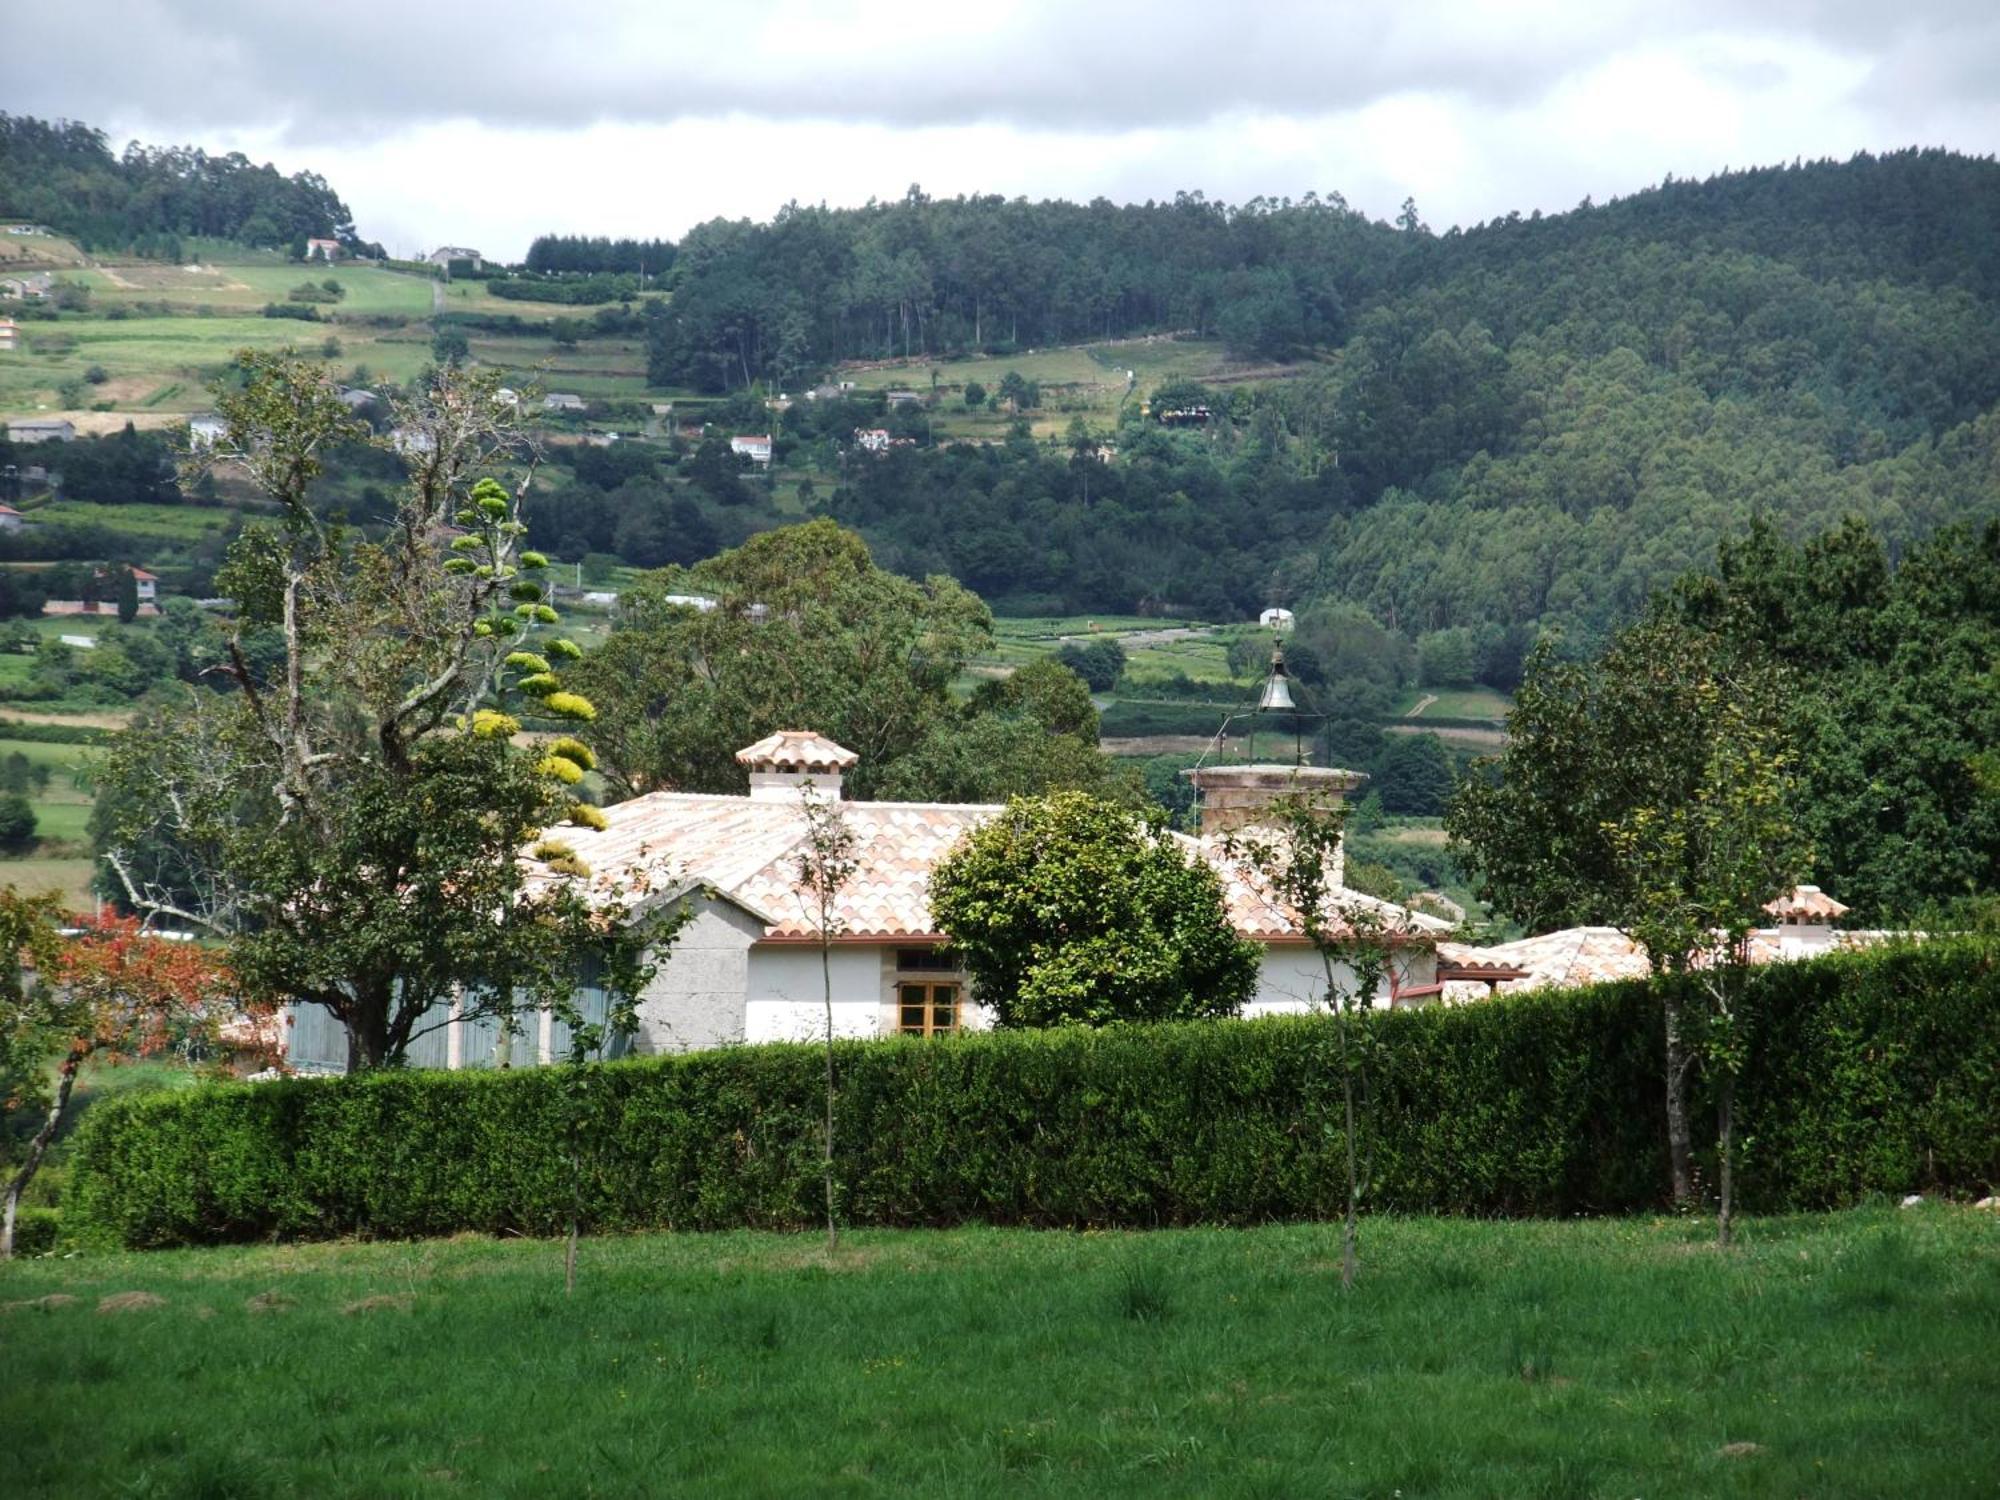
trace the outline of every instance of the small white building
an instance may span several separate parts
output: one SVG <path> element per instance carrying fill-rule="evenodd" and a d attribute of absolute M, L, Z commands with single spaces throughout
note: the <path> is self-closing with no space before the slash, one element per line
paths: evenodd
<path fill-rule="evenodd" d="M 542 403 L 544 409 L 551 412 L 562 411 L 582 412 L 587 404 L 582 396 L 574 393 L 552 392 L 545 396 Z"/>
<path fill-rule="evenodd" d="M 212 447 L 227 435 L 229 425 L 224 418 L 214 414 L 202 414 L 189 418 L 189 447 L 194 450 L 204 450 Z"/>
<path fill-rule="evenodd" d="M 773 441 L 770 435 L 735 435 L 729 440 L 732 454 L 748 457 L 754 463 L 767 466 L 773 459 Z"/>
<path fill-rule="evenodd" d="M 475 270 L 483 268 L 483 258 L 478 250 L 466 247 L 440 246 L 425 257 L 426 262 L 437 267 L 447 269 L 455 262 L 469 263 Z"/>
<path fill-rule="evenodd" d="M 21 419 L 7 422 L 7 435 L 10 442 L 23 445 L 50 441 L 69 442 L 75 440 L 75 425 L 67 419 Z"/>
<path fill-rule="evenodd" d="M 26 523 L 26 517 L 22 512 L 10 506 L 0 504 L 0 531 L 12 532 L 21 530 Z"/>
<path fill-rule="evenodd" d="M 306 259 L 332 262 L 341 258 L 342 248 L 338 239 L 322 238 L 309 238 L 306 242 Z"/>
<path fill-rule="evenodd" d="M 886 452 L 891 446 L 891 436 L 887 429 L 855 429 L 854 436 L 856 445 L 863 451 L 874 453 Z"/>
<path fill-rule="evenodd" d="M 1260 627 L 1277 631 L 1290 631 L 1295 625 L 1295 616 L 1291 610 L 1276 606 L 1264 609 L 1257 618 Z"/>

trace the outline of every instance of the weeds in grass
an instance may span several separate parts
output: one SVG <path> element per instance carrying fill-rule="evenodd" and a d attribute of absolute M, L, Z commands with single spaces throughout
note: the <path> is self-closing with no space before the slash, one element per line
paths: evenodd
<path fill-rule="evenodd" d="M 1171 1290 L 1159 1267 L 1148 1262 L 1141 1261 L 1128 1264 L 1121 1269 L 1118 1290 L 1118 1309 L 1124 1317 L 1135 1322 L 1152 1324 L 1163 1323 L 1173 1314 L 1173 1300 Z"/>

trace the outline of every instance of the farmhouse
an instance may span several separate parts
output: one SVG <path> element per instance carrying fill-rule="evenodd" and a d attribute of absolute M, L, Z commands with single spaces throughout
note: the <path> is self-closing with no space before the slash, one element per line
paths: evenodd
<path fill-rule="evenodd" d="M 67 419 L 21 419 L 7 422 L 7 435 L 10 442 L 18 444 L 29 444 L 48 441 L 71 442 L 75 437 L 75 425 Z"/>
<path fill-rule="evenodd" d="M 341 246 L 339 240 L 323 238 L 309 238 L 306 242 L 306 260 L 318 259 L 330 262 L 339 259 L 341 255 Z"/>
<path fill-rule="evenodd" d="M 18 331 L 18 326 L 13 318 L 0 318 L 0 352 L 8 352 L 14 349 Z"/>
<path fill-rule="evenodd" d="M 854 436 L 857 446 L 868 452 L 886 452 L 891 445 L 891 435 L 886 429 L 876 428 L 874 429 L 855 429 Z"/>
<path fill-rule="evenodd" d="M 228 429 L 226 420 L 215 414 L 201 414 L 189 418 L 189 444 L 192 449 L 200 450 L 209 448 L 226 436 Z"/>
<path fill-rule="evenodd" d="M 556 392 L 545 395 L 542 404 L 546 411 L 583 411 L 586 405 L 583 397 L 573 393 Z"/>
<path fill-rule="evenodd" d="M 655 792 L 604 809 L 606 829 L 560 828 L 547 835 L 585 868 L 592 899 L 623 901 L 635 915 L 681 905 L 691 914 L 637 1005 L 638 1027 L 629 1049 L 642 1053 L 676 1052 L 748 1042 L 810 1039 L 824 1033 L 825 1007 L 817 929 L 795 889 L 796 864 L 806 835 L 805 796 L 835 801 L 855 841 L 856 874 L 840 893 L 831 957 L 834 1027 L 839 1036 L 934 1035 L 992 1023 L 932 919 L 927 896 L 931 872 L 963 835 L 1002 810 L 997 805 L 842 801 L 842 779 L 860 757 L 811 731 L 779 731 L 736 753 L 750 781 L 744 796 Z M 1305 1011 L 1324 987 L 1323 970 L 1293 918 L 1260 892 L 1224 852 L 1221 835 L 1255 823 L 1276 798 L 1301 792 L 1331 806 L 1361 778 L 1350 773 L 1316 768 L 1228 765 L 1193 772 L 1204 801 L 1200 836 L 1179 836 L 1189 858 L 1209 861 L 1222 877 L 1237 932 L 1263 950 L 1258 981 L 1247 1015 Z M 548 1061 L 566 1046 L 564 1028 L 544 1011 L 516 1044 L 500 1038 L 492 1021 L 442 1017 L 411 1058 L 418 1065 L 458 1067 L 508 1062 Z M 346 1041 L 322 1010 L 293 1008 L 288 1059 L 295 1068 L 344 1067 Z M 1405 946 L 1374 1002 L 1382 1007 L 1427 1003 L 1440 993 L 1427 943 Z M 1428 938 L 1448 929 L 1444 922 L 1342 888 L 1336 898 L 1344 906 L 1365 908 L 1388 924 Z M 604 996 L 586 986 L 579 999 L 587 1015 L 602 1016 Z M 530 854 L 531 881 L 561 878 Z"/>
<path fill-rule="evenodd" d="M 730 446 L 732 454 L 749 457 L 754 464 L 767 465 L 771 462 L 773 450 L 771 435 L 737 435 L 731 437 Z"/>
<path fill-rule="evenodd" d="M 53 283 L 50 273 L 43 272 L 20 276 L 0 278 L 0 298 L 27 301 L 42 301 L 50 294 Z"/>
<path fill-rule="evenodd" d="M 424 258 L 431 265 L 447 269 L 455 262 L 469 262 L 474 270 L 482 269 L 483 259 L 478 250 L 464 247 L 441 246 Z"/>
<path fill-rule="evenodd" d="M 26 523 L 26 517 L 22 512 L 10 506 L 0 504 L 0 531 L 12 532 L 21 530 Z"/>

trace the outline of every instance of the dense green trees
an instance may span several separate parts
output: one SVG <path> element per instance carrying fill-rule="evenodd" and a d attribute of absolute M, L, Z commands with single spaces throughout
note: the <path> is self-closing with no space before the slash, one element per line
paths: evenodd
<path fill-rule="evenodd" d="M 0 113 L 0 213 L 44 224 L 76 239 L 87 249 L 128 250 L 176 259 L 182 239 L 195 236 L 229 239 L 260 247 L 282 247 L 306 238 L 338 238 L 348 249 L 381 252 L 360 242 L 347 207 L 322 177 L 308 171 L 285 176 L 269 165 L 255 165 L 239 152 L 216 157 L 194 147 L 147 147 L 135 142 L 114 157 L 103 131 L 71 120 L 48 121 Z"/>
<path fill-rule="evenodd" d="M 1147 205 L 1010 201 L 994 196 L 935 200 L 914 188 L 901 200 L 840 211 L 789 204 L 768 224 L 715 220 L 694 227 L 677 248 L 675 297 L 654 326 L 651 365 L 654 381 L 720 390 L 771 377 L 783 383 L 839 359 L 1047 345 L 1173 326 L 1220 334 L 1259 357 L 1339 339 L 1344 309 L 1382 281 L 1403 247 L 1399 236 L 1348 207 L 1343 199 L 1256 200 L 1234 209 L 1192 192 Z"/>
<path fill-rule="evenodd" d="M 1478 680 L 1511 687 L 1535 627 L 1553 625 L 1586 650 L 1759 513 L 1796 539 L 1859 513 L 1898 549 L 1949 521 L 1992 509 L 2000 426 L 2000 164 L 1938 152 L 1904 152 L 1665 184 L 1621 201 L 1443 234 L 1370 224 L 1335 201 L 1224 207 L 1193 197 L 1136 208 L 909 198 L 856 211 L 788 209 L 770 224 L 704 224 L 682 244 L 675 301 L 651 322 L 654 378 L 718 389 L 796 379 L 841 357 L 1011 347 L 1175 327 L 1221 335 L 1252 357 L 1314 352 L 1300 379 L 1198 393 L 1212 421 L 1166 433 L 1127 403 L 1112 465 L 1075 466 L 1062 451 L 1025 440 L 975 448 L 904 448 L 850 472 L 828 505 L 899 572 L 950 572 L 1004 609 L 1172 609 L 1239 617 L 1276 598 L 1347 602 L 1409 641 L 1445 632 L 1438 667 L 1460 677 L 1468 644 Z"/>

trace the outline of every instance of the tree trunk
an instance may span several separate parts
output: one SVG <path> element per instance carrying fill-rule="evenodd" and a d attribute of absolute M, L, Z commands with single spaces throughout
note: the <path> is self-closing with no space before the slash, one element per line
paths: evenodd
<path fill-rule="evenodd" d="M 14 1255 L 15 1234 L 20 1198 L 38 1169 L 43 1157 L 61 1122 L 74 1086 L 76 1074 L 89 1049 L 73 1047 L 60 1068 L 56 1092 L 43 1124 L 31 1141 L 24 1161 L 8 1184 L 0 1214 L 0 1261 L 10 1260 Z"/>
<path fill-rule="evenodd" d="M 1357 1272 L 1358 1248 L 1358 1211 L 1359 1183 L 1356 1164 L 1354 1088 L 1352 1071 L 1346 1065 L 1344 1032 L 1343 1035 L 1343 1093 L 1345 1112 L 1345 1140 L 1348 1187 L 1347 1203 L 1343 1234 L 1342 1283 L 1343 1291 L 1351 1291 Z"/>
<path fill-rule="evenodd" d="M 825 1014 L 825 1112 L 823 1170 L 823 1183 L 829 1252 L 838 1249 L 838 1232 L 835 1205 L 834 1163 L 835 1111 L 834 1020 L 831 997 L 830 948 L 823 935 L 821 945 Z"/>
<path fill-rule="evenodd" d="M 1732 1177 L 1733 1173 L 1733 1100 L 1736 1083 L 1735 1074 L 1725 1068 L 1718 1083 L 1719 1208 L 1718 1217 L 1718 1245 L 1726 1250 L 1732 1245 L 1733 1221 Z"/>
<path fill-rule="evenodd" d="M 1672 1193 L 1676 1207 L 1686 1207 L 1694 1197 L 1691 1155 L 1691 1140 L 1687 1115 L 1686 1083 L 1690 1062 L 1681 1033 L 1681 1008 L 1679 999 L 1670 993 L 1664 1001 L 1665 1029 L 1665 1094 Z"/>

